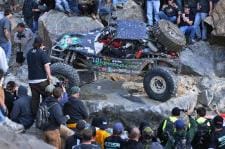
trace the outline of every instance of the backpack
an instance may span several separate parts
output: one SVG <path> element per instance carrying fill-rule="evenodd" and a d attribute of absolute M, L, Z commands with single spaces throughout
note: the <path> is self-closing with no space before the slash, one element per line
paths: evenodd
<path fill-rule="evenodd" d="M 178 140 L 175 140 L 174 149 L 192 149 L 191 143 L 189 139 L 188 140 L 186 136 L 183 137 Z"/>
<path fill-rule="evenodd" d="M 58 103 L 54 103 L 52 104 L 48 107 L 46 102 L 45 102 L 41 104 L 38 109 L 36 117 L 36 126 L 37 128 L 42 130 L 46 128 L 49 124 L 49 118 L 50 114 L 49 109 L 50 109 Z"/>
<path fill-rule="evenodd" d="M 165 122 L 166 124 L 165 128 L 163 128 L 165 126 L 162 126 L 163 127 L 160 129 L 163 129 L 158 131 L 160 131 L 158 136 L 162 144 L 165 145 L 167 142 L 170 134 L 171 136 L 174 132 L 174 124 L 169 118 L 163 121 L 163 125 L 164 125 Z"/>
<path fill-rule="evenodd" d="M 197 128 L 197 132 L 196 132 L 192 142 L 192 145 L 198 147 L 198 146 L 203 147 L 205 146 L 206 147 L 209 141 L 210 131 L 210 126 L 206 125 L 211 122 L 208 121 L 210 120 L 206 120 L 204 123 L 200 124 L 198 124 Z"/>

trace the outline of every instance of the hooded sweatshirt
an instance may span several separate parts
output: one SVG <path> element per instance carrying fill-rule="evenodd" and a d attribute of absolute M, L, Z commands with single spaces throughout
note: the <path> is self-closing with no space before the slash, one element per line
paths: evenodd
<path fill-rule="evenodd" d="M 14 104 L 12 111 L 10 115 L 12 120 L 20 124 L 22 124 L 27 130 L 33 123 L 33 119 L 31 111 L 31 97 L 27 95 L 28 91 L 26 87 L 22 86 L 20 86 L 18 90 L 18 100 L 15 101 Z"/>

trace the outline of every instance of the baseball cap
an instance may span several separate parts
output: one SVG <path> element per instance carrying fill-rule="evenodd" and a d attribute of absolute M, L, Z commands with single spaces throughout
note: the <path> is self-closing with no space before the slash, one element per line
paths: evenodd
<path fill-rule="evenodd" d="M 185 128 L 185 122 L 182 120 L 179 120 L 175 121 L 175 128 L 180 129 L 181 129 Z"/>
<path fill-rule="evenodd" d="M 118 122 L 114 124 L 113 127 L 113 133 L 118 134 L 122 133 L 124 131 L 124 127 L 122 123 L 120 122 Z"/>
<path fill-rule="evenodd" d="M 106 118 L 102 117 L 99 119 L 100 123 L 99 128 L 104 130 L 108 128 L 108 122 Z"/>
<path fill-rule="evenodd" d="M 70 91 L 70 95 L 71 95 L 75 94 L 80 93 L 80 88 L 77 86 L 75 86 L 71 88 Z"/>
<path fill-rule="evenodd" d="M 150 127 L 146 127 L 146 129 L 145 127 L 142 133 L 144 135 L 149 136 L 153 136 L 153 131 Z"/>

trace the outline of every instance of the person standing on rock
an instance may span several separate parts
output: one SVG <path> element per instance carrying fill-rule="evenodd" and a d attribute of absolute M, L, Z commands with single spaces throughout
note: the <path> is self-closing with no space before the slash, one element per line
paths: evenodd
<path fill-rule="evenodd" d="M 11 55 L 12 51 L 11 36 L 11 30 L 12 26 L 10 20 L 12 17 L 12 13 L 10 9 L 6 9 L 4 12 L 4 16 L 6 16 L 0 20 L 0 46 L 4 49 L 6 56 L 8 62 L 9 62 Z"/>
<path fill-rule="evenodd" d="M 76 127 L 76 123 L 80 120 L 86 120 L 88 117 L 88 112 L 83 102 L 79 100 L 80 94 L 80 88 L 76 86 L 75 86 L 70 89 L 70 97 L 67 103 L 64 104 L 63 111 L 65 115 L 69 115 L 70 117 L 70 118 L 67 123 L 67 126 L 72 129 L 74 129 Z"/>
<path fill-rule="evenodd" d="M 22 11 L 24 18 L 24 20 L 27 26 L 31 29 L 33 28 L 33 12 L 32 10 L 35 6 L 35 1 L 33 0 L 24 0 Z"/>
<path fill-rule="evenodd" d="M 159 22 L 159 17 L 158 15 L 160 7 L 160 0 L 147 0 L 147 18 L 148 24 L 152 26 L 154 23 L 154 19 L 156 23 L 158 20 Z"/>
<path fill-rule="evenodd" d="M 30 50 L 27 55 L 28 73 L 29 84 L 31 89 L 32 95 L 32 101 L 31 105 L 32 109 L 32 113 L 35 119 L 40 102 L 40 95 L 42 95 L 42 99 L 46 98 L 45 97 L 45 89 L 49 84 L 49 82 L 51 82 L 52 75 L 51 77 L 50 63 L 50 59 L 48 55 L 44 50 L 43 42 L 42 38 L 38 37 L 36 37 L 34 41 L 33 47 L 34 48 Z"/>

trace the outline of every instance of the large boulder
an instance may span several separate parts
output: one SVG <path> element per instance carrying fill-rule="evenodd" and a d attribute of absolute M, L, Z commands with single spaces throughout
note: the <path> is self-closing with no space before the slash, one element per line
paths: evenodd
<path fill-rule="evenodd" d="M 17 134 L 14 132 L 3 126 L 0 126 L 0 143 L 1 149 L 41 149 L 39 148 L 46 149 L 53 149 L 53 147 L 49 145 L 48 145 L 42 141 L 37 139 L 36 137 L 28 135 L 22 134 Z"/>
<path fill-rule="evenodd" d="M 132 0 L 128 0 L 124 5 L 123 9 L 117 9 L 116 14 L 117 15 L 119 20 L 123 19 L 127 20 L 125 19 L 133 19 L 143 21 L 145 20 L 143 9 L 141 5 L 139 5 Z"/>
<path fill-rule="evenodd" d="M 182 73 L 190 75 L 208 76 L 211 77 L 215 76 L 214 65 L 215 65 L 214 60 L 214 52 L 211 48 L 209 44 L 205 42 L 199 42 L 195 44 L 190 46 L 180 53 L 180 60 L 182 67 Z"/>
<path fill-rule="evenodd" d="M 225 14 L 224 16 L 225 12 L 225 2 L 224 0 L 220 0 L 215 7 L 211 15 L 207 18 L 206 19 L 205 21 L 210 25 L 213 27 L 213 31 L 212 34 L 218 36 L 225 36 Z"/>
<path fill-rule="evenodd" d="M 54 42 L 55 44 L 56 39 L 61 35 L 65 33 L 71 32 L 72 33 L 85 33 L 98 28 L 102 28 L 103 26 L 100 22 L 89 17 L 76 17 L 78 16 L 69 17 L 65 14 L 64 13 L 53 10 L 47 12 L 40 17 L 39 20 L 39 32 L 40 36 L 44 39 L 45 45 L 46 46 L 49 48 L 51 47 Z"/>

